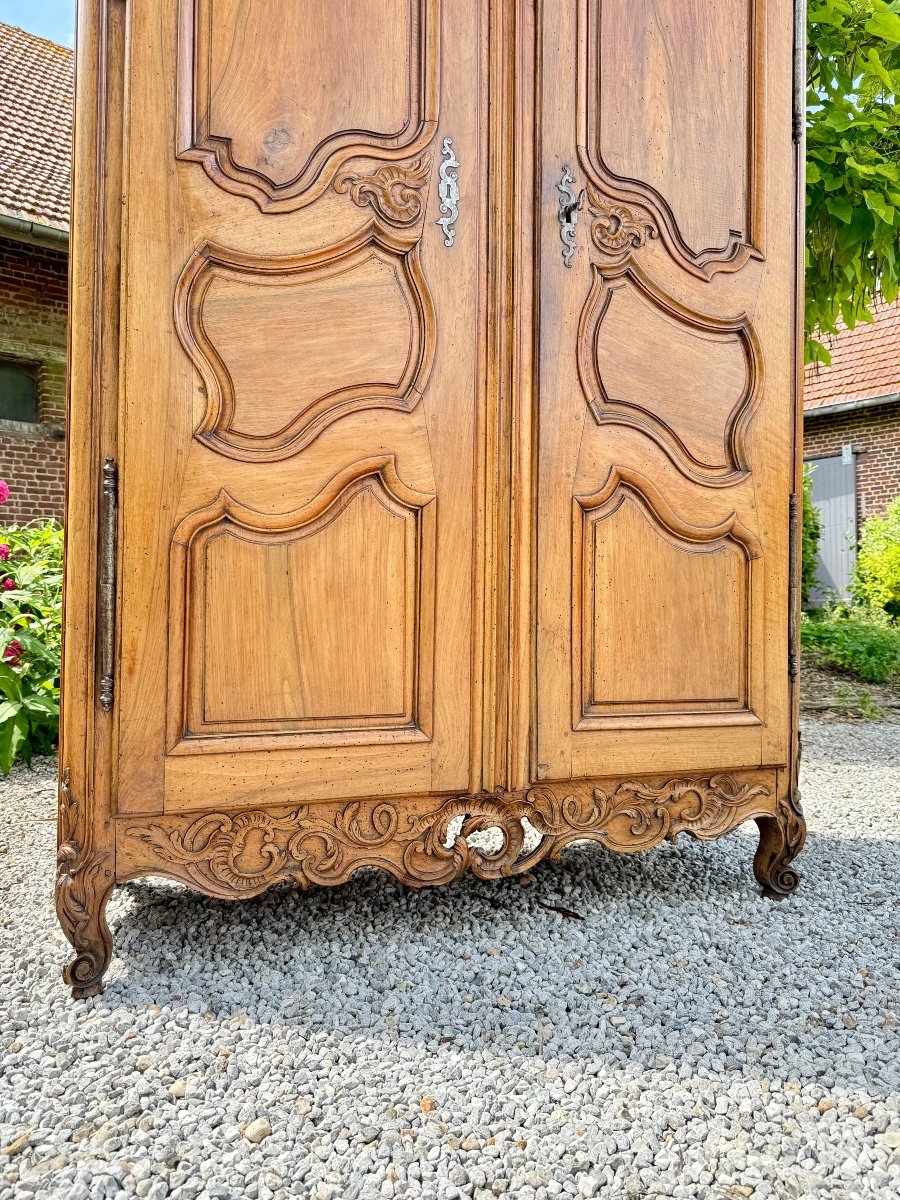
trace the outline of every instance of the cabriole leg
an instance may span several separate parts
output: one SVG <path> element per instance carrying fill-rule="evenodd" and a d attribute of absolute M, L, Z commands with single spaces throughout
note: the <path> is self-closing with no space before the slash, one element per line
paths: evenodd
<path fill-rule="evenodd" d="M 782 799 L 774 816 L 756 818 L 760 834 L 760 841 L 754 860 L 754 872 L 757 880 L 762 886 L 764 895 L 772 899 L 781 899 L 793 893 L 799 885 L 800 877 L 790 864 L 803 848 L 806 836 L 806 825 L 799 802 L 799 794 L 794 793 Z"/>
<path fill-rule="evenodd" d="M 98 994 L 103 991 L 102 978 L 110 962 L 112 950 L 111 938 L 105 916 L 105 907 L 114 886 L 114 862 L 111 842 L 108 849 L 97 843 L 97 836 L 103 837 L 105 827 L 101 822 L 96 830 L 90 820 L 90 813 L 72 794 L 70 773 L 67 767 L 60 775 L 57 867 L 55 893 L 57 915 L 64 933 L 76 952 L 75 958 L 63 971 L 64 980 L 72 989 L 73 998 L 80 999 Z"/>
<path fill-rule="evenodd" d="M 64 968 L 63 976 L 75 999 L 87 998 L 103 992 L 102 979 L 111 959 L 112 943 L 105 915 L 105 908 L 113 886 L 112 873 L 109 867 L 110 857 L 105 851 L 95 851 L 85 855 L 75 843 L 68 842 L 59 847 L 56 887 L 56 907 L 62 929 L 75 950 L 75 958 Z"/>

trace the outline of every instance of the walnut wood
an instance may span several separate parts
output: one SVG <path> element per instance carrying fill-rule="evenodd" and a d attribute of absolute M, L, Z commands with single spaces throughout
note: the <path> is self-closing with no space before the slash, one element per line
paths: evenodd
<path fill-rule="evenodd" d="M 162 874 L 219 897 L 252 896 L 274 883 L 337 884 L 363 865 L 381 867 L 413 886 L 519 873 L 581 838 L 629 854 L 684 833 L 712 839 L 753 818 L 761 830 L 754 872 L 769 896 L 790 893 L 805 832 L 797 787 L 797 690 L 789 675 L 789 497 L 798 490 L 801 151 L 791 145 L 791 0 L 581 0 L 568 6 L 535 0 L 157 0 L 127 8 L 118 0 L 86 0 L 79 6 L 65 625 L 57 908 L 76 955 L 65 976 L 78 996 L 99 992 L 112 949 L 103 909 L 115 882 Z M 119 466 L 117 563 L 100 571 L 101 469 L 107 456 Z M 569 268 L 561 256 L 557 181 L 568 163 L 584 199 Z M 471 836 L 490 827 L 503 835 L 496 853 L 479 851 Z M 438 217 L 454 184 L 452 238 Z"/>
<path fill-rule="evenodd" d="M 414 887 L 444 884 L 469 871 L 481 878 L 494 878 L 526 872 L 544 857 L 556 858 L 573 841 L 594 840 L 610 850 L 635 854 L 686 832 L 699 839 L 716 839 L 749 818 L 776 820 L 776 770 L 763 770 L 706 777 L 645 777 L 638 780 L 596 780 L 538 786 L 524 792 L 452 797 L 412 797 L 196 815 L 122 819 L 116 826 L 119 881 L 147 874 L 164 874 L 215 896 L 255 895 L 277 882 L 291 881 L 302 887 L 342 883 L 363 866 L 382 868 Z M 503 835 L 499 850 L 488 852 L 468 843 L 471 835 L 494 829 Z M 526 820 L 541 837 L 533 848 L 525 849 Z M 462 820 L 452 835 L 451 823 Z"/>

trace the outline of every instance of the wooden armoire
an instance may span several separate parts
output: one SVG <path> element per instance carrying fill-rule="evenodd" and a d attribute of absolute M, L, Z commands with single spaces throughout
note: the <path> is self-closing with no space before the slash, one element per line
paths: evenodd
<path fill-rule="evenodd" d="M 761 831 L 754 872 L 769 895 L 789 894 L 805 830 L 796 787 L 800 312 L 803 63 L 802 8 L 787 0 L 82 0 L 79 4 L 58 913 L 76 954 L 65 974 L 77 997 L 97 993 L 112 950 L 103 908 L 115 884 L 163 874 L 218 898 L 252 897 L 276 882 L 338 884 L 360 867 L 381 867 L 412 886 L 517 873 L 582 838 L 628 854 L 686 833 L 713 839 L 752 817 Z M 491 827 L 503 835 L 493 852 L 471 836 Z"/>

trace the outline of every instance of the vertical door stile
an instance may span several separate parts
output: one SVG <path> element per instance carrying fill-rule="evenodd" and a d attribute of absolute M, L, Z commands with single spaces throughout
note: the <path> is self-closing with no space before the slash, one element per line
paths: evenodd
<path fill-rule="evenodd" d="M 498 0 L 490 5 L 490 97 L 488 207 L 489 281 L 486 348 L 488 374 L 485 441 L 487 462 L 485 518 L 488 586 L 485 591 L 484 717 L 482 786 L 489 791 L 527 786 L 530 718 L 530 443 L 532 434 L 530 252 L 531 161 L 530 122 L 533 100 L 529 41 L 533 36 L 532 6 L 521 0 Z"/>

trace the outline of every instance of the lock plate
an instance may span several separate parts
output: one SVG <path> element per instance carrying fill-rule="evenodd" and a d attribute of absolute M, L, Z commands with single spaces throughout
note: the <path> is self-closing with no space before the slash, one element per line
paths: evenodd
<path fill-rule="evenodd" d="M 576 182 L 568 164 L 564 164 L 560 181 L 556 185 L 559 192 L 559 211 L 560 235 L 563 245 L 562 254 L 564 265 L 568 268 L 572 268 L 576 245 L 576 241 L 578 214 L 583 207 L 585 198 L 584 189 L 577 193 L 572 189 Z"/>

